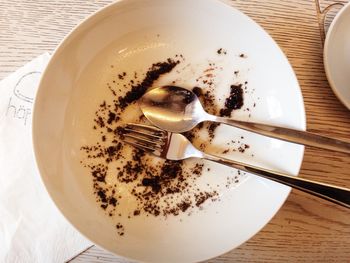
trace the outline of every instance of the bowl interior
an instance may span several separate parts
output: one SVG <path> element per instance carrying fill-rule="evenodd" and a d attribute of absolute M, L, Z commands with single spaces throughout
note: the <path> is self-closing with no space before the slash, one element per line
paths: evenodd
<path fill-rule="evenodd" d="M 89 172 L 81 165 L 82 155 L 79 147 L 96 141 L 99 136 L 92 128 L 95 110 L 102 101 L 111 97 L 110 91 L 106 87 L 106 83 L 110 83 L 117 72 L 144 72 L 153 63 L 181 54 L 184 58 L 180 66 L 187 68 L 180 72 L 173 72 L 158 81 L 157 85 L 168 84 L 173 80 L 178 85 L 189 88 L 198 85 L 195 76 L 203 72 L 208 61 L 215 61 L 222 69 L 216 78 L 215 95 L 221 99 L 234 79 L 233 69 L 240 69 L 240 74 L 235 81 L 249 81 L 249 90 L 255 91 L 245 95 L 245 104 L 252 106 L 256 102 L 256 109 L 251 112 L 242 109 L 234 113 L 234 118 L 282 125 L 305 130 L 305 114 L 299 86 L 292 69 L 284 55 L 267 33 L 242 13 L 218 1 L 211 0 L 179 1 L 149 0 L 129 0 L 118 2 L 96 13 L 76 28 L 62 43 L 53 56 L 43 76 L 36 99 L 33 124 L 33 135 L 35 154 L 41 175 L 49 193 L 60 210 L 77 229 L 96 244 L 119 255 L 144 261 L 171 262 L 184 262 L 204 260 L 221 254 L 241 244 L 260 230 L 280 208 L 289 192 L 290 188 L 252 176 L 245 176 L 240 183 L 229 188 L 225 187 L 226 178 L 238 173 L 230 168 L 205 162 L 205 167 L 211 168 L 211 172 L 204 172 L 199 182 L 200 187 L 210 184 L 218 186 L 220 201 L 203 205 L 203 209 L 173 217 L 151 217 L 141 216 L 129 219 L 125 217 L 110 217 L 96 204 Z M 247 154 L 233 152 L 227 157 L 294 174 L 298 174 L 303 154 L 303 147 L 263 137 L 229 127 L 220 126 L 211 149 L 219 154 L 228 140 L 244 137 L 251 147 Z M 127 199 L 129 188 L 120 188 L 120 194 L 125 196 L 126 201 L 117 208 L 126 211 L 134 205 L 132 199 Z M 125 236 L 117 236 L 115 226 L 119 222 L 125 226 Z M 125 122 L 134 121 L 138 109 L 134 108 L 125 118 Z M 217 51 L 221 47 L 228 53 L 224 56 L 218 56 Z"/>

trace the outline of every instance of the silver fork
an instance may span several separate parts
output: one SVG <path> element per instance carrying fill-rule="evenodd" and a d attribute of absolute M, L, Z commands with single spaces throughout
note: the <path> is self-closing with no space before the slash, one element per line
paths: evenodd
<path fill-rule="evenodd" d="M 125 142 L 145 151 L 150 152 L 157 156 L 170 160 L 182 160 L 195 157 L 212 161 L 247 172 L 263 177 L 300 190 L 327 200 L 345 207 L 350 208 L 350 189 L 345 188 L 301 178 L 285 174 L 227 159 L 213 155 L 210 155 L 200 151 L 191 144 L 186 137 L 182 135 L 161 130 L 152 126 L 136 124 L 129 124 L 124 127 L 123 137 Z"/>

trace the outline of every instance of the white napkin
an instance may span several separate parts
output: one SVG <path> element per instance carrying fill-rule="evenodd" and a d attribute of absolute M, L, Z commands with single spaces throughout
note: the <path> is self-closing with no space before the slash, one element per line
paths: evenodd
<path fill-rule="evenodd" d="M 92 245 L 70 225 L 60 213 L 51 200 L 42 183 L 34 159 L 31 138 L 31 122 L 33 101 L 41 74 L 51 56 L 47 53 L 38 57 L 5 79 L 0 82 L 0 262 L 46 262 L 65 262 Z"/>

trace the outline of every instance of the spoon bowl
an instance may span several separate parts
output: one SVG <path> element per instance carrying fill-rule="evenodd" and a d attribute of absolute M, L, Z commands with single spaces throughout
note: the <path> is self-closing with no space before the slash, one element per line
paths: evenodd
<path fill-rule="evenodd" d="M 165 86 L 156 88 L 149 91 L 140 99 L 139 104 L 142 111 L 146 118 L 154 125 L 165 130 L 179 133 L 188 131 L 194 128 L 199 123 L 207 119 L 208 115 L 204 110 L 197 96 L 191 91 L 181 87 L 173 86 Z"/>

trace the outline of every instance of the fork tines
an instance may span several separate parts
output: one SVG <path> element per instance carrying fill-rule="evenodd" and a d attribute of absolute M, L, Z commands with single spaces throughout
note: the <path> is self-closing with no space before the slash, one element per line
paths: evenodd
<path fill-rule="evenodd" d="M 166 132 L 154 127 L 140 124 L 127 124 L 123 129 L 123 134 L 125 142 L 138 148 L 143 150 L 150 151 L 154 153 L 159 154 L 165 146 L 167 142 L 167 132 Z"/>

